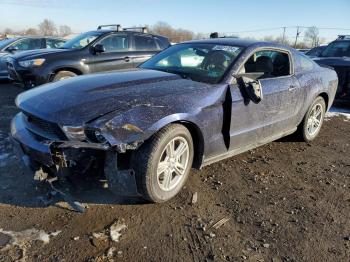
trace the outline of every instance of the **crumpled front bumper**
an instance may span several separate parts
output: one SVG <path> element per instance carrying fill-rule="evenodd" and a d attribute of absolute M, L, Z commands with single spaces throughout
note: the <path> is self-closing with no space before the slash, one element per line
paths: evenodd
<path fill-rule="evenodd" d="M 48 141 L 43 139 L 39 139 L 39 137 L 26 128 L 26 125 L 23 113 L 18 113 L 13 119 L 11 123 L 11 137 L 17 151 L 20 155 L 24 156 L 29 157 L 32 162 L 49 167 L 58 164 L 58 155 L 68 149 L 75 150 L 87 150 L 89 149 L 99 151 L 105 151 L 111 148 L 107 145 L 93 143 L 70 141 Z"/>
<path fill-rule="evenodd" d="M 11 123 L 11 138 L 14 145 L 17 156 L 22 160 L 26 167 L 30 168 L 34 172 L 44 166 L 50 169 L 58 170 L 56 167 L 68 169 L 72 166 L 76 166 L 77 162 L 87 160 L 86 158 L 97 159 L 93 156 L 103 156 L 102 166 L 100 167 L 104 172 L 108 182 L 110 190 L 114 193 L 121 196 L 138 196 L 138 194 L 135 174 L 132 169 L 118 170 L 117 161 L 118 154 L 107 144 L 101 144 L 84 142 L 68 141 L 47 141 L 38 139 L 38 137 L 26 128 L 26 124 L 23 113 L 18 113 L 13 119 Z M 81 166 L 88 167 L 87 161 Z"/>
<path fill-rule="evenodd" d="M 34 161 L 41 164 L 49 167 L 55 164 L 54 162 L 50 148 L 50 143 L 42 142 L 35 138 L 35 135 L 30 132 L 30 131 L 26 129 L 25 124 L 22 113 L 18 113 L 13 119 L 11 123 L 11 138 L 15 148 L 17 154 L 23 161 L 24 159 L 24 163 L 27 167 L 34 168 L 31 166 L 29 166 L 28 158 L 30 159 L 30 163 Z"/>

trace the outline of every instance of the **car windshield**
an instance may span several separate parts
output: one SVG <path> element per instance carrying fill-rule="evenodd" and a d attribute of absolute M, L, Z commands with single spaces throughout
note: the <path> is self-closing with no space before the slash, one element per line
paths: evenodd
<path fill-rule="evenodd" d="M 319 56 L 326 47 L 327 46 L 320 46 L 313 48 L 304 54 L 306 54 L 308 56 Z"/>
<path fill-rule="evenodd" d="M 195 43 L 190 43 L 186 44 L 180 44 L 172 46 L 156 55 L 138 67 L 143 68 L 157 70 L 178 74 L 184 78 L 199 82 L 212 83 L 210 84 L 218 83 L 228 70 L 235 59 L 242 50 L 242 47 L 226 45 Z"/>
<path fill-rule="evenodd" d="M 102 32 L 88 32 L 79 35 L 64 43 L 60 48 L 67 49 L 79 49 L 83 48 L 93 41 L 102 34 L 100 33 Z"/>
<path fill-rule="evenodd" d="M 337 41 L 328 45 L 322 53 L 321 56 L 324 57 L 350 57 L 350 41 Z"/>

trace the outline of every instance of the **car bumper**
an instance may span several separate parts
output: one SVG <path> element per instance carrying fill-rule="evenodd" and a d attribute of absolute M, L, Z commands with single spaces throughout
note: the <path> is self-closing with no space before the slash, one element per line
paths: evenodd
<path fill-rule="evenodd" d="M 17 155 L 24 163 L 28 167 L 33 168 L 32 164 L 35 162 L 39 164 L 51 167 L 54 163 L 51 152 L 49 143 L 42 142 L 37 140 L 34 135 L 30 131 L 26 129 L 24 117 L 22 113 L 18 113 L 13 119 L 11 123 L 11 138 Z M 27 160 L 30 159 L 30 161 Z"/>
<path fill-rule="evenodd" d="M 47 83 L 49 80 L 47 74 L 44 73 L 46 72 L 41 72 L 40 69 L 32 68 L 24 68 L 18 65 L 18 63 L 14 60 L 11 60 L 7 61 L 7 71 L 9 79 L 14 82 L 14 84 L 18 85 L 23 87 L 30 88 L 43 84 Z"/>
<path fill-rule="evenodd" d="M 5 70 L 0 70 L 0 80 L 9 80 L 10 79 L 9 76 L 8 72 L 5 68 Z"/>
<path fill-rule="evenodd" d="M 66 170 L 65 175 L 73 172 L 72 168 L 78 168 L 79 172 L 87 168 L 92 162 L 96 164 L 99 170 L 103 170 L 108 182 L 110 190 L 117 195 L 124 196 L 139 196 L 135 174 L 132 169 L 128 169 L 118 170 L 117 158 L 118 156 L 115 151 L 111 149 L 110 145 L 84 142 L 66 141 L 51 141 L 47 142 L 38 140 L 34 134 L 26 128 L 26 121 L 23 113 L 18 113 L 13 119 L 11 123 L 11 137 L 17 157 L 33 172 L 42 168 L 45 170 L 50 170 L 50 177 L 55 176 L 59 177 L 59 170 L 62 168 Z"/>
<path fill-rule="evenodd" d="M 25 159 L 29 158 L 31 163 L 36 163 L 36 165 L 43 165 L 49 167 L 61 164 L 60 160 L 62 160 L 61 156 L 65 159 L 67 167 L 69 165 L 68 161 L 78 161 L 78 158 L 82 156 L 81 151 L 89 150 L 89 153 L 93 155 L 93 151 L 98 152 L 109 150 L 109 145 L 84 142 L 72 141 L 56 141 L 46 140 L 42 138 L 38 138 L 39 136 L 26 128 L 26 121 L 23 113 L 19 113 L 11 120 L 11 137 L 18 156 L 23 160 L 23 155 Z M 28 161 L 24 161 L 27 166 Z"/>

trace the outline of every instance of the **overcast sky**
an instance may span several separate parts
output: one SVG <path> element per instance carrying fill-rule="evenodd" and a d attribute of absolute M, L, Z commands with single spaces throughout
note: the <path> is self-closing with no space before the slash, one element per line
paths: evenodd
<path fill-rule="evenodd" d="M 93 29 L 99 24 L 118 23 L 124 26 L 143 25 L 151 25 L 159 21 L 164 21 L 177 28 L 179 27 L 197 32 L 209 33 L 215 31 L 224 32 L 242 32 L 239 35 L 246 36 L 280 35 L 282 31 L 281 26 L 316 26 L 324 28 L 350 28 L 350 0 L 255 0 L 236 1 L 232 0 L 174 0 L 170 1 L 164 0 L 30 0 L 0 0 L 0 31 L 5 28 L 24 29 L 37 26 L 45 18 L 49 18 L 59 25 L 65 24 L 70 26 L 74 32 L 81 32 Z M 332 38 L 339 33 L 346 33 L 350 34 L 350 30 L 321 30 L 321 35 Z M 287 35 L 292 38 L 295 34 L 295 28 L 287 29 Z M 244 32 L 257 29 L 269 29 L 256 32 Z"/>

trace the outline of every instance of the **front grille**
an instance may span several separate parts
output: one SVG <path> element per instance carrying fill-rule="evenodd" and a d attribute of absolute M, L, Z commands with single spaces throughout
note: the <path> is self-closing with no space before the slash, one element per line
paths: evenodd
<path fill-rule="evenodd" d="M 27 123 L 28 123 L 27 128 L 34 134 L 44 138 L 66 140 L 66 138 L 63 132 L 60 127 L 56 124 L 42 119 L 32 115 L 25 112 Z"/>
<path fill-rule="evenodd" d="M 10 78 L 14 80 L 17 80 L 18 76 L 17 78 L 17 74 L 12 63 L 8 62 L 7 63 L 7 67 Z"/>

